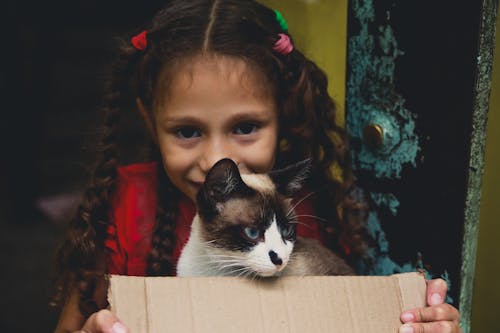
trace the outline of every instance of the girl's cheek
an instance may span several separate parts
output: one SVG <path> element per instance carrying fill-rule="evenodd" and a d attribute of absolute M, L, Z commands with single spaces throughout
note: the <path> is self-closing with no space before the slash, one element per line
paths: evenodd
<path fill-rule="evenodd" d="M 271 148 L 267 147 L 262 147 L 259 149 L 257 149 L 251 153 L 250 152 L 243 158 L 241 162 L 243 162 L 252 172 L 259 173 L 266 173 L 272 170 L 273 166 L 274 168 L 276 150 Z"/>

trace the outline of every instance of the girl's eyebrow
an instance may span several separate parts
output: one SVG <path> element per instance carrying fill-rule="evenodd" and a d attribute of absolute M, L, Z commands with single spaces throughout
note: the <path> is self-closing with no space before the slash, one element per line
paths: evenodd
<path fill-rule="evenodd" d="M 232 122 L 236 121 L 251 120 L 253 119 L 260 120 L 266 120 L 273 117 L 275 111 L 265 108 L 266 109 L 242 111 L 234 114 L 229 118 Z"/>
<path fill-rule="evenodd" d="M 227 118 L 231 122 L 235 122 L 249 120 L 260 120 L 264 121 L 269 119 L 274 116 L 275 111 L 269 108 L 264 108 L 258 109 L 247 110 L 236 112 Z M 164 124 L 181 124 L 185 123 L 190 124 L 194 124 L 203 123 L 205 120 L 199 117 L 191 115 L 187 115 L 179 114 L 181 115 L 168 116 L 164 116 L 161 122 Z"/>
<path fill-rule="evenodd" d="M 182 116 L 178 116 L 170 117 L 166 116 L 161 119 L 161 123 L 166 124 L 178 124 L 176 123 L 185 124 L 183 123 L 194 124 L 201 123 L 202 121 L 198 117 L 194 117 L 189 115 L 180 115 Z"/>

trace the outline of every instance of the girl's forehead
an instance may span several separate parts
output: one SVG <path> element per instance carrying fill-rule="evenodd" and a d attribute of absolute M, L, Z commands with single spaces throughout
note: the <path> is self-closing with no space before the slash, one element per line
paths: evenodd
<path fill-rule="evenodd" d="M 202 57 L 194 59 L 194 61 L 187 63 L 181 68 L 177 72 L 173 79 L 175 83 L 189 87 L 192 85 L 193 80 L 198 80 L 202 78 L 211 80 L 227 82 L 232 84 L 237 83 L 245 84 L 252 83 L 246 81 L 254 81 L 256 75 L 251 72 L 248 67 L 250 67 L 242 60 L 237 58 L 221 57 Z"/>
<path fill-rule="evenodd" d="M 163 98 L 171 98 L 178 92 L 188 90 L 195 84 L 201 82 L 210 83 L 205 86 L 215 89 L 220 89 L 224 86 L 228 86 L 237 87 L 259 99 L 268 99 L 273 98 L 273 90 L 271 84 L 263 72 L 256 65 L 237 57 L 221 55 L 208 54 L 195 56 L 185 60 L 179 61 L 164 69 L 160 75 L 158 87 L 157 91 L 160 95 L 156 102 L 162 103 Z"/>

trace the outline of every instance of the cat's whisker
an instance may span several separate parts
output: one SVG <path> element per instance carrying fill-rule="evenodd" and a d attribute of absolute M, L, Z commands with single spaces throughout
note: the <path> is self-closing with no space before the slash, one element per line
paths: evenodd
<path fill-rule="evenodd" d="M 241 260 L 235 259 L 231 259 L 215 258 L 211 258 L 212 260 L 212 262 L 241 262 Z"/>
<path fill-rule="evenodd" d="M 240 260 L 212 260 L 211 262 L 216 265 L 220 266 L 220 267 L 224 266 L 225 267 L 238 266 L 242 266 L 242 261 Z"/>
<path fill-rule="evenodd" d="M 255 272 L 251 272 L 251 281 L 255 281 L 259 276 L 260 278 L 260 276 L 257 272 L 253 271 Z"/>
<path fill-rule="evenodd" d="M 231 270 L 231 275 L 235 277 L 241 277 L 249 272 L 247 267 L 241 267 L 240 269 L 236 269 L 232 271 Z M 237 273 L 239 274 L 236 274 Z"/>
<path fill-rule="evenodd" d="M 237 275 L 236 276 L 236 277 L 241 278 L 247 278 L 248 276 L 251 272 L 251 270 L 247 268 L 248 269 L 243 270 Z"/>
<path fill-rule="evenodd" d="M 302 217 L 308 217 L 318 220 L 322 222 L 327 222 L 325 223 L 329 222 L 328 220 L 315 215 L 301 214 L 302 215 L 298 215 L 294 216 L 297 218 Z"/>
<path fill-rule="evenodd" d="M 212 263 L 219 266 L 220 267 L 240 266 L 241 266 L 241 261 L 237 260 L 213 260 Z"/>
<path fill-rule="evenodd" d="M 245 259 L 244 257 L 235 255 L 219 254 L 208 253 L 207 256 L 211 261 L 226 260 L 226 261 L 230 260 L 237 261 L 241 261 Z"/>
<path fill-rule="evenodd" d="M 207 254 L 206 256 L 216 260 L 221 259 L 229 259 L 240 260 L 244 259 L 243 257 L 239 256 L 220 255 L 211 254 Z"/>
<path fill-rule="evenodd" d="M 250 276 L 257 274 L 258 274 L 258 273 L 249 267 L 246 267 L 246 270 L 239 275 L 239 277 L 242 277 L 246 279 Z"/>
<path fill-rule="evenodd" d="M 241 262 L 235 262 L 227 264 L 222 262 L 221 262 L 219 266 L 220 267 L 224 269 L 231 267 L 241 267 Z M 217 261 L 216 264 L 218 264 Z"/>
<path fill-rule="evenodd" d="M 231 261 L 232 262 L 236 262 L 241 260 L 241 258 L 226 258 L 224 259 L 223 257 L 219 258 L 215 258 L 208 254 L 206 254 L 202 255 L 192 256 L 193 259 L 205 259 L 211 262 L 223 261 L 227 262 Z"/>
<path fill-rule="evenodd" d="M 233 263 L 229 264 L 219 263 L 215 263 L 216 266 L 219 271 L 222 271 L 231 270 L 235 268 L 238 268 L 242 266 L 241 263 Z"/>
<path fill-rule="evenodd" d="M 213 269 L 211 269 L 207 267 L 205 270 L 199 270 L 197 275 L 200 276 L 209 276 L 213 275 Z"/>
<path fill-rule="evenodd" d="M 230 267 L 238 266 L 242 266 L 242 262 L 246 259 L 241 256 L 218 254 L 209 254 L 208 256 L 211 262 L 217 265 L 223 269 Z"/>
<path fill-rule="evenodd" d="M 234 263 L 230 264 L 227 264 L 219 262 L 213 262 L 212 264 L 216 267 L 217 271 L 223 272 L 227 270 L 227 267 L 231 266 L 229 265 L 234 265 Z"/>
<path fill-rule="evenodd" d="M 208 258 L 212 255 L 208 254 L 203 254 L 199 255 L 193 255 L 192 258 Z"/>
<path fill-rule="evenodd" d="M 249 269 L 248 267 L 239 267 L 241 268 L 231 270 L 224 272 L 227 273 L 227 274 L 232 276 L 241 277 L 243 275 L 248 273 Z M 238 273 L 237 274 L 237 275 L 234 274 Z"/>
<path fill-rule="evenodd" d="M 250 277 L 252 281 L 256 279 L 256 278 L 260 276 L 258 272 L 251 270 L 253 271 L 248 272 L 250 273 L 246 276 L 246 278 Z"/>
<path fill-rule="evenodd" d="M 312 229 L 312 226 L 308 224 L 302 222 L 296 221 L 289 221 L 290 224 L 299 224 L 311 229 Z"/>
<path fill-rule="evenodd" d="M 236 267 L 241 266 L 242 258 L 234 256 L 232 259 L 230 256 L 224 255 L 218 255 L 204 254 L 206 255 L 193 256 L 193 258 L 205 259 L 210 262 L 215 266 L 216 266 L 219 271 L 223 271 L 229 267 Z M 208 275 L 211 275 L 209 270 L 208 272 L 207 270 Z"/>
<path fill-rule="evenodd" d="M 311 192 L 306 195 L 294 204 L 285 215 L 288 217 L 290 213 L 292 213 L 297 206 L 302 202 L 311 196 L 316 193 L 316 191 L 312 191 L 314 192 Z"/>
<path fill-rule="evenodd" d="M 245 278 L 245 280 L 249 276 L 255 272 L 250 268 L 245 266 L 243 269 L 242 268 L 237 276 L 238 277 Z"/>
<path fill-rule="evenodd" d="M 244 257 L 236 255 L 222 254 L 215 254 L 211 253 L 206 255 L 209 255 L 207 256 L 216 257 L 231 258 L 238 259 L 242 259 L 243 261 Z"/>

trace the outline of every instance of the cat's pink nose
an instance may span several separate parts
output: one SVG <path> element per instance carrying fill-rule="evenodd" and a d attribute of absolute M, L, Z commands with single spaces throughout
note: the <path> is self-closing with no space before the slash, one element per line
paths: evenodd
<path fill-rule="evenodd" d="M 279 257 L 277 253 L 271 250 L 270 252 L 269 250 L 269 255 L 271 262 L 277 266 L 281 266 L 283 262 L 283 260 Z"/>

